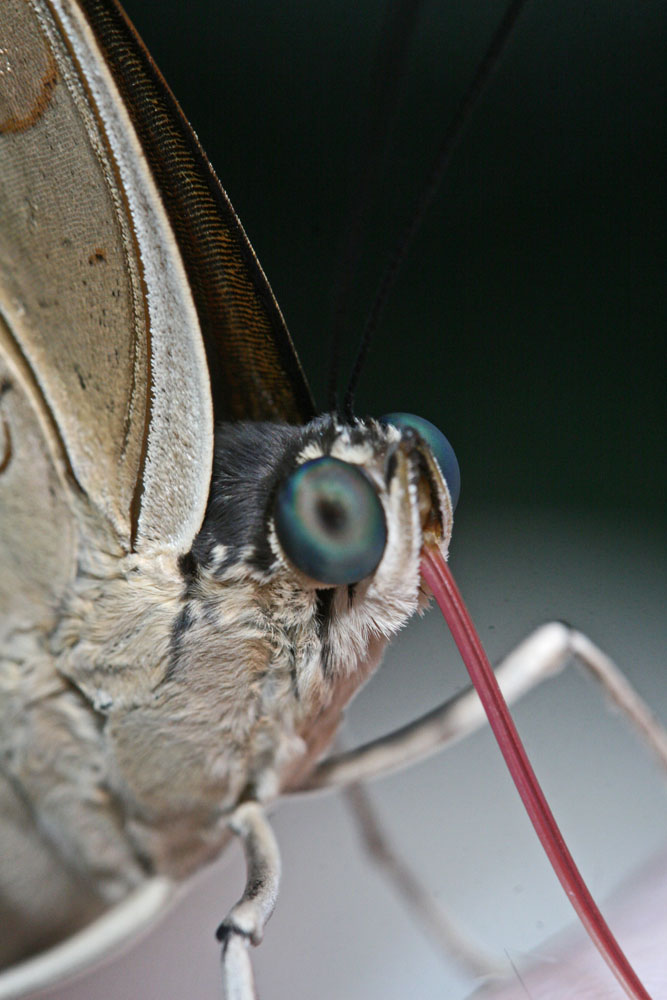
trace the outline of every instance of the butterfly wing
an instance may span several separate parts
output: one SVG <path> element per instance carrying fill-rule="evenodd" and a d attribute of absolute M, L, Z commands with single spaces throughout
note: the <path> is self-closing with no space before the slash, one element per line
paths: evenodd
<path fill-rule="evenodd" d="M 1 295 L 10 352 L 22 358 L 44 421 L 51 421 L 75 484 L 108 519 L 124 547 L 129 548 L 136 537 L 184 545 L 198 527 L 206 500 L 212 436 L 212 413 L 198 322 L 179 254 L 155 186 L 81 12 L 74 7 L 62 12 L 64 24 L 47 7 L 11 2 L 3 12 L 4 46 L 10 71 L 4 75 L 1 159 Z"/>
<path fill-rule="evenodd" d="M 77 484 L 107 516 L 125 544 L 147 541 L 186 548 L 200 523 L 208 492 L 212 433 L 212 401 L 217 418 L 304 420 L 313 413 L 310 397 L 280 313 L 244 233 L 185 119 L 127 21 L 115 6 L 104 3 L 28 5 L 11 1 L 2 12 L 8 70 L 3 77 L 0 276 L 3 311 L 10 335 L 34 375 L 44 407 L 52 417 Z"/>

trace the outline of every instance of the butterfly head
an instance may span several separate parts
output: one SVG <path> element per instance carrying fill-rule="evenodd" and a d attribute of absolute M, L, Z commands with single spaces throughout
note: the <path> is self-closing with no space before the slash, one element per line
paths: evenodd
<path fill-rule="evenodd" d="M 420 552 L 426 542 L 447 555 L 459 485 L 458 467 L 452 448 L 439 430 L 423 419 L 403 414 L 392 414 L 380 420 L 360 418 L 345 424 L 332 414 L 318 417 L 303 428 L 269 423 L 223 424 L 217 430 L 213 480 L 207 513 L 193 552 L 199 567 L 220 581 L 246 576 L 272 591 L 273 606 L 284 609 L 285 616 L 305 600 L 318 602 L 319 614 L 325 604 L 328 623 L 335 621 L 355 645 L 362 646 L 371 633 L 388 639 L 426 599 L 420 587 Z M 341 638 L 330 648 L 340 650 L 334 659 L 351 661 L 349 645 Z"/>

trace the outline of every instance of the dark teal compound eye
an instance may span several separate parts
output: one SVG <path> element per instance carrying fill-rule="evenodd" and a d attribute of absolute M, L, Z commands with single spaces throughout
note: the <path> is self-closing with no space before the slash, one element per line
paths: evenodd
<path fill-rule="evenodd" d="M 400 429 L 408 428 L 416 431 L 430 449 L 438 465 L 449 490 L 453 508 L 456 508 L 460 493 L 461 479 L 459 466 L 453 449 L 448 440 L 437 427 L 427 420 L 415 415 L 404 413 L 391 413 L 381 417 L 381 422 L 395 426 Z"/>
<path fill-rule="evenodd" d="M 304 463 L 288 476 L 278 490 L 274 510 L 274 520 L 277 536 L 285 554 L 294 565 L 313 580 L 332 585 L 357 583 L 373 572 L 381 560 L 386 543 L 387 532 L 383 506 L 367 476 L 357 467 L 328 455 Z"/>

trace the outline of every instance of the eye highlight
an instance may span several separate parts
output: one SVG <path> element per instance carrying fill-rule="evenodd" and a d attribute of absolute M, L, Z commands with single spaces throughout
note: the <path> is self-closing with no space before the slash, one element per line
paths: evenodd
<path fill-rule="evenodd" d="M 400 429 L 408 428 L 416 431 L 430 449 L 439 466 L 440 470 L 449 490 L 453 508 L 455 509 L 460 495 L 461 478 L 459 466 L 453 448 L 445 436 L 434 424 L 423 418 L 412 414 L 402 413 L 391 413 L 381 417 L 381 422 L 395 426 Z"/>
<path fill-rule="evenodd" d="M 277 536 L 286 556 L 297 568 L 316 581 L 333 585 L 355 583 L 372 573 L 380 562 L 386 543 L 387 532 L 383 508 L 375 490 L 362 471 L 355 466 L 328 455 L 305 463 L 287 477 L 278 490 L 274 510 L 274 520 Z"/>

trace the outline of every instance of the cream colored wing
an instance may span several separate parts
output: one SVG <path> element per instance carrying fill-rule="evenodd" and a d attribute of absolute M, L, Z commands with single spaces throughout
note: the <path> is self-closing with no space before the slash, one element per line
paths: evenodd
<path fill-rule="evenodd" d="M 76 5 L 5 0 L 0 21 L 0 214 L 0 303 L 9 350 L 23 361 L 26 375 L 34 381 L 34 397 L 59 442 L 73 482 L 110 521 L 124 549 L 149 543 L 186 551 L 202 519 L 208 491 L 212 445 L 212 410 L 206 362 L 197 316 L 176 241 L 131 122 L 85 18 Z"/>

